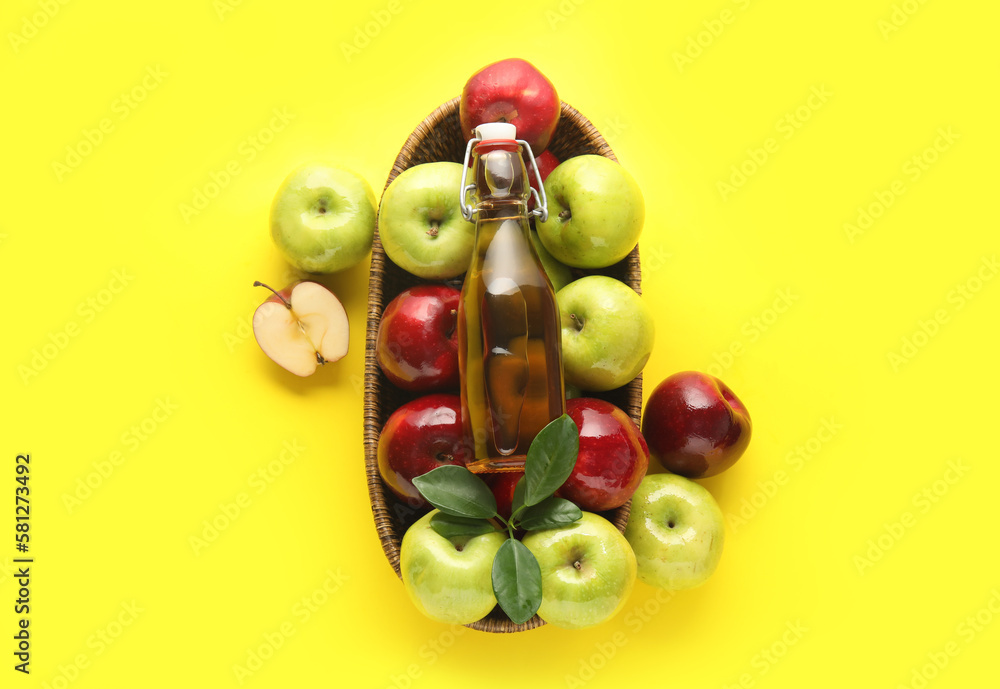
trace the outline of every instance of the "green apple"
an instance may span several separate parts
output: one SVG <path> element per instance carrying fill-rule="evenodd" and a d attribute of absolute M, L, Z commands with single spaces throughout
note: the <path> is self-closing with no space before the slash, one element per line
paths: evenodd
<path fill-rule="evenodd" d="M 635 180 L 620 164 L 606 157 L 588 154 L 569 158 L 557 166 L 544 181 L 548 205 L 548 216 L 545 222 L 536 221 L 539 238 L 554 258 L 569 266 L 581 268 L 603 268 L 616 263 L 626 257 L 637 244 L 644 222 L 644 198 Z"/>
<path fill-rule="evenodd" d="M 569 267 L 556 260 L 545 248 L 535 231 L 529 231 L 530 239 L 538 255 L 543 267 L 553 286 L 554 291 L 557 291 L 572 281 L 572 276 Z"/>
<path fill-rule="evenodd" d="M 597 514 L 584 512 L 582 518 L 570 526 L 530 532 L 521 541 L 534 555 L 540 566 L 542 583 L 542 601 L 537 613 L 546 623 L 566 629 L 576 629 L 593 626 L 614 617 L 624 606 L 633 588 L 637 572 L 636 558 L 629 544 L 613 524 Z"/>
<path fill-rule="evenodd" d="M 446 623 L 469 624 L 485 617 L 497 604 L 492 585 L 492 569 L 494 557 L 507 536 L 498 531 L 471 537 L 444 538 L 430 526 L 430 520 L 438 511 L 432 510 L 407 529 L 402 540 L 400 551 L 400 568 L 405 590 L 418 609 L 432 619 Z"/>
<path fill-rule="evenodd" d="M 589 275 L 572 282 L 557 293 L 556 297 L 561 314 L 562 346 L 565 382 L 586 391 L 607 391 L 627 384 L 641 372 L 652 351 L 654 340 L 654 321 L 651 310 L 634 290 L 619 280 L 604 275 Z"/>
<path fill-rule="evenodd" d="M 310 273 L 333 273 L 354 266 L 367 256 L 373 243 L 376 215 L 376 198 L 368 182 L 353 171 L 340 167 L 319 163 L 302 165 L 289 174 L 277 191 L 270 210 L 270 230 L 273 241 L 286 260 L 300 270 Z"/>
<path fill-rule="evenodd" d="M 689 589 L 703 584 L 716 569 L 721 557 L 724 540 L 724 522 L 721 510 L 708 490 L 691 480 L 676 474 L 661 473 L 646 475 L 632 498 L 630 515 L 624 535 L 635 552 L 638 563 L 638 578 L 649 585 L 670 590 Z"/>
<path fill-rule="evenodd" d="M 410 273 L 429 280 L 443 280 L 458 276 L 469 268 L 475 239 L 475 226 L 463 218 L 459 204 L 462 170 L 462 164 L 450 162 L 431 162 L 409 168 L 396 177 L 383 194 L 378 216 L 378 228 L 380 240 L 387 255 L 397 265 Z"/>

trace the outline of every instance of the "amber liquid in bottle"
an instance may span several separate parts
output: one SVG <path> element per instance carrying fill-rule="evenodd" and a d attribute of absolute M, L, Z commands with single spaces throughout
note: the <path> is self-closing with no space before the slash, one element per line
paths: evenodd
<path fill-rule="evenodd" d="M 525 456 L 532 440 L 544 426 L 565 412 L 559 313 L 553 289 L 530 240 L 527 204 L 530 192 L 519 145 L 512 141 L 489 141 L 475 145 L 472 171 L 476 186 L 476 238 L 472 261 L 464 282 L 458 316 L 462 411 L 466 433 L 474 441 L 475 459 L 467 468 L 476 473 L 523 470 Z"/>

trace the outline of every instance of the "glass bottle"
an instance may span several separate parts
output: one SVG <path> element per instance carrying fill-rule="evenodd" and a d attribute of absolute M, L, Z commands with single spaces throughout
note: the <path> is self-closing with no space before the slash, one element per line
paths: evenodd
<path fill-rule="evenodd" d="M 468 143 L 461 191 L 462 209 L 467 218 L 475 218 L 476 234 L 472 261 L 464 281 L 458 313 L 459 360 L 463 422 L 475 450 L 475 459 L 467 467 L 475 473 L 523 470 L 527 449 L 536 434 L 547 424 L 565 412 L 560 320 L 553 288 L 530 238 L 528 200 L 536 192 L 536 214 L 545 214 L 545 196 L 530 188 L 521 151 L 527 149 L 528 160 L 535 161 L 527 142 L 517 140 L 514 126 L 504 122 L 477 126 L 476 137 Z M 473 183 L 466 185 L 470 152 Z M 466 196 L 471 190 L 475 201 L 474 208 L 467 205 Z"/>

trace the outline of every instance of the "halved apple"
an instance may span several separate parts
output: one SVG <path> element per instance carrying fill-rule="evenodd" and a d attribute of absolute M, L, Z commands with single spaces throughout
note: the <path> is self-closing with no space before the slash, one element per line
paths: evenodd
<path fill-rule="evenodd" d="M 252 323 L 253 332 L 260 347 L 269 358 L 290 372 L 303 377 L 311 375 L 319 365 L 339 360 L 347 354 L 349 343 L 349 326 L 347 314 L 339 299 L 327 288 L 313 281 L 298 281 L 279 291 L 257 280 L 253 286 L 263 286 L 274 293 L 255 310 Z"/>

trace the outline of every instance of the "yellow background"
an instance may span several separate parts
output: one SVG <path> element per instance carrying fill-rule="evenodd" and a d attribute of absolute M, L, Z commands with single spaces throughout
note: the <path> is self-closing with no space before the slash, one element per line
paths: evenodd
<path fill-rule="evenodd" d="M 996 684 L 1000 604 L 996 543 L 998 253 L 995 4 L 981 2 L 729 0 L 649 4 L 579 0 L 484 5 L 401 0 L 350 3 L 187 0 L 165 4 L 9 0 L 0 14 L 2 113 L 0 268 L 6 290 L 0 363 L 2 418 L 0 489 L 0 685 L 7 687 L 543 687 L 576 686 L 777 687 L 975 687 Z M 484 64 L 510 55 L 531 59 L 602 132 L 646 194 L 643 292 L 656 311 L 657 343 L 645 373 L 645 393 L 671 372 L 693 368 L 718 372 L 751 409 L 755 433 L 746 456 L 728 473 L 707 482 L 729 520 L 720 569 L 704 587 L 670 597 L 639 583 L 621 616 L 597 629 L 495 636 L 438 625 L 417 614 L 381 553 L 369 509 L 363 471 L 362 390 L 367 263 L 324 281 L 344 300 L 352 325 L 350 355 L 307 380 L 298 380 L 262 356 L 248 328 L 253 309 L 266 295 L 251 282 L 284 283 L 295 277 L 270 243 L 266 216 L 275 188 L 295 165 L 320 158 L 355 168 L 380 192 L 398 149 L 412 128 Z M 14 458 L 31 453 L 31 676 L 14 672 Z M 225 527 L 200 546 L 191 542 L 213 521 Z M 194 215 L 184 210 L 200 192 L 210 197 Z M 859 207 L 879 216 L 858 232 Z"/>

